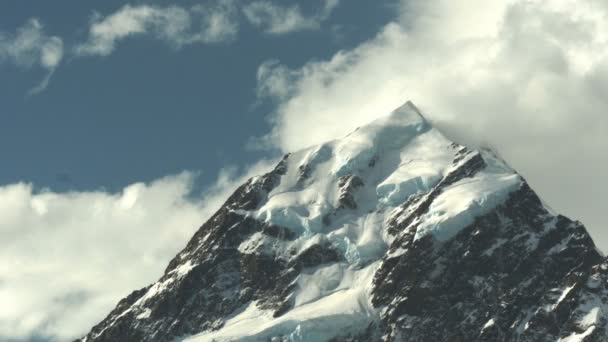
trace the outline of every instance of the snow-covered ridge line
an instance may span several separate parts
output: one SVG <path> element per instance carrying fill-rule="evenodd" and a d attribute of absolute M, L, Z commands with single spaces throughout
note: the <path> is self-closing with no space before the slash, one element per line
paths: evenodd
<path fill-rule="evenodd" d="M 420 219 L 426 223 L 418 228 L 417 238 L 430 233 L 438 242 L 448 239 L 471 222 L 476 217 L 484 214 L 502 202 L 521 182 L 519 176 L 489 153 L 471 151 L 448 140 L 428 123 L 410 102 L 387 116 L 360 128 L 341 139 L 290 154 L 285 163 L 286 172 L 260 208 L 240 213 L 270 224 L 285 227 L 295 233 L 297 237 L 288 243 L 257 232 L 239 245 L 240 253 L 274 255 L 283 259 L 300 255 L 312 246 L 328 243 L 342 255 L 345 262 L 338 273 L 328 274 L 323 266 L 312 274 L 302 275 L 297 279 L 307 279 L 304 292 L 296 291 L 293 296 L 294 306 L 291 312 L 298 312 L 300 306 L 310 306 L 310 288 L 329 282 L 344 283 L 343 273 L 366 269 L 386 255 L 389 244 L 382 225 L 393 210 L 411 197 L 429 192 L 445 177 L 475 157 L 485 161 L 482 170 L 471 172 L 471 176 L 449 185 L 433 202 L 425 217 Z M 271 334 L 294 335 L 297 327 L 284 328 L 285 317 L 294 317 L 288 313 L 275 319 L 267 318 L 263 332 L 230 324 L 235 320 L 242 324 L 241 319 L 234 318 L 218 331 L 200 334 L 192 341 L 210 341 L 214 339 L 262 340 Z M 343 291 L 354 291 L 365 295 L 351 300 L 369 302 L 368 292 L 360 288 L 369 286 L 367 281 L 361 284 L 349 283 Z M 298 317 L 299 326 L 306 324 L 308 317 Z M 243 314 L 249 316 L 256 304 L 252 304 Z M 255 309 L 260 316 L 271 317 L 268 313 Z M 318 313 L 313 320 L 323 317 L 322 310 L 316 309 Z M 357 320 L 349 314 L 349 320 Z M 335 329 L 341 329 L 334 321 Z M 369 319 L 364 326 L 374 321 Z"/>
<path fill-rule="evenodd" d="M 604 286 L 603 269 L 596 267 L 592 278 L 586 279 L 588 269 L 602 260 L 582 226 L 548 210 L 520 176 L 493 150 L 469 148 L 450 141 L 429 123 L 410 101 L 390 114 L 361 127 L 342 138 L 287 154 L 272 172 L 248 180 L 226 202 L 218 212 L 202 226 L 183 251 L 171 261 L 164 276 L 156 283 L 129 296 L 98 326 L 87 336 L 90 341 L 168 340 L 209 341 L 399 341 L 408 339 L 496 341 L 506 333 L 526 341 L 552 333 L 539 330 L 546 313 L 551 315 L 577 300 L 578 309 L 570 318 L 578 330 L 554 336 L 581 340 L 598 332 L 606 310 L 584 291 Z M 542 292 L 543 288 L 568 289 L 562 299 Z M 428 317 L 444 317 L 448 311 L 455 321 L 433 320 Z M 511 305 L 520 305 L 516 312 L 504 313 Z M 451 336 L 455 331 L 462 331 L 464 336 Z"/>

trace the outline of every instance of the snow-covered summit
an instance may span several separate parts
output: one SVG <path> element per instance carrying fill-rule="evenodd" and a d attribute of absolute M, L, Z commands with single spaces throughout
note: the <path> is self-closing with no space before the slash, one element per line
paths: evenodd
<path fill-rule="evenodd" d="M 161 280 L 124 298 L 113 312 L 87 335 L 84 341 L 157 341 L 176 340 L 199 341 L 441 341 L 502 340 L 535 341 L 539 338 L 581 340 L 594 336 L 606 336 L 605 316 L 608 300 L 605 275 L 607 269 L 582 225 L 548 211 L 524 180 L 492 151 L 471 149 L 450 141 L 429 123 L 410 101 L 389 114 L 361 127 L 342 138 L 286 155 L 274 170 L 242 185 L 193 237 L 189 244 L 171 262 Z M 546 320 L 546 315 L 570 329 L 555 331 Z"/>
<path fill-rule="evenodd" d="M 411 100 L 407 100 L 404 104 L 392 111 L 388 116 L 407 117 L 411 120 L 426 122 L 426 119 L 422 113 L 418 108 Z"/>
<path fill-rule="evenodd" d="M 260 207 L 242 214 L 254 217 L 267 223 L 285 227 L 293 231 L 304 241 L 319 234 L 331 240 L 334 244 L 345 239 L 366 251 L 365 246 L 358 246 L 361 234 L 372 234 L 365 230 L 354 232 L 345 223 L 369 217 L 369 213 L 374 211 L 376 220 L 386 220 L 401 204 L 418 195 L 427 193 L 449 174 L 457 170 L 467 163 L 476 162 L 479 168 L 483 168 L 475 178 L 462 180 L 444 188 L 442 194 L 437 198 L 419 230 L 418 238 L 432 232 L 439 239 L 449 238 L 474 218 L 501 203 L 511 191 L 516 190 L 522 183 L 522 178 L 488 151 L 472 151 L 448 140 L 427 122 L 414 105 L 409 101 L 390 114 L 356 130 L 343 138 L 296 152 L 284 160 L 286 172 L 268 195 L 265 203 Z M 378 233 L 363 242 L 375 244 L 377 253 L 383 251 L 377 246 L 390 244 L 391 237 Z"/>

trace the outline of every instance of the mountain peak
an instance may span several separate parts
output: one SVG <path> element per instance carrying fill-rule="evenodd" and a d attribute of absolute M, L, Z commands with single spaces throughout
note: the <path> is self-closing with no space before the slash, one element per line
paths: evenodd
<path fill-rule="evenodd" d="M 441 143 L 451 143 L 447 139 L 443 138 L 439 132 L 432 129 L 431 125 L 427 122 L 418 109 L 411 101 L 407 101 L 406 103 L 384 116 L 378 118 L 365 125 L 359 127 L 342 139 L 338 139 L 329 143 L 336 145 L 334 149 L 337 160 L 357 160 L 366 159 L 371 156 L 376 155 L 388 150 L 399 150 L 404 148 L 419 137 L 429 131 L 434 131 L 436 140 L 441 140 Z"/>
<path fill-rule="evenodd" d="M 426 118 L 418 108 L 411 100 L 407 100 L 404 104 L 394 110 L 390 114 L 390 116 L 406 119 L 414 121 L 418 121 L 427 122 Z"/>
<path fill-rule="evenodd" d="M 582 225 L 549 211 L 524 180 L 495 154 L 456 144 L 431 127 L 411 100 L 389 114 L 363 126 L 343 138 L 286 155 L 273 171 L 245 182 L 208 221 L 204 223 L 185 248 L 170 262 L 162 279 L 128 296 L 82 340 L 87 342 L 158 341 L 393 341 L 536 341 L 540 340 L 605 341 L 608 318 L 608 267 Z"/>
<path fill-rule="evenodd" d="M 393 112 L 404 111 L 412 111 L 424 119 L 423 115 L 417 106 L 410 100 L 408 100 L 400 106 L 396 108 Z"/>

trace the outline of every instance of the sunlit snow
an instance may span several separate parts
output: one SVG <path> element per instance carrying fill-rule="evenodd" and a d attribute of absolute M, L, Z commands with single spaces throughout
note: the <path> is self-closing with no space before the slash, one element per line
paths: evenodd
<path fill-rule="evenodd" d="M 254 301 L 229 318 L 220 330 L 203 332 L 186 340 L 191 342 L 214 341 L 268 341 L 273 339 L 288 341 L 322 341 L 345 332 L 355 332 L 366 328 L 378 314 L 370 303 L 369 289 L 373 274 L 381 259 L 387 252 L 392 238 L 385 232 L 385 224 L 392 215 L 400 215 L 399 206 L 413 196 L 428 193 L 452 170 L 455 157 L 464 147 L 455 145 L 429 124 L 411 103 L 407 103 L 391 114 L 356 130 L 344 138 L 293 153 L 287 160 L 287 172 L 259 209 L 242 214 L 288 229 L 296 234 L 296 238 L 289 242 L 281 241 L 260 233 L 253 234 L 238 247 L 241 254 L 260 253 L 289 258 L 316 244 L 329 243 L 344 256 L 344 261 L 304 270 L 297 279 L 292 297 L 294 307 L 282 316 L 273 319 L 272 312 L 259 309 Z M 449 239 L 479 216 L 484 214 L 504 201 L 522 182 L 521 178 L 491 151 L 472 151 L 468 158 L 480 153 L 487 166 L 472 178 L 466 178 L 447 187 L 433 202 L 429 209 L 419 221 L 416 238 L 430 234 L 439 242 Z M 356 174 L 364 184 L 353 191 L 356 209 L 340 207 L 340 178 Z"/>

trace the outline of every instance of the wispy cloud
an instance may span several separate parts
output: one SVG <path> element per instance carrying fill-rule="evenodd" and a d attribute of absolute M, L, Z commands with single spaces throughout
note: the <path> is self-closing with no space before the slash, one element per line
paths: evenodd
<path fill-rule="evenodd" d="M 332 12 L 339 5 L 339 0 L 325 0 L 321 9 L 315 13 L 310 15 L 305 15 L 298 5 L 285 6 L 276 4 L 270 1 L 262 0 L 264 1 L 255 1 L 243 7 L 243 12 L 248 21 L 253 25 L 261 29 L 268 34 L 278 35 L 298 31 L 319 29 L 323 21 L 327 20 Z"/>
<path fill-rule="evenodd" d="M 185 8 L 177 6 L 160 7 L 145 5 L 132 6 L 126 5 L 117 11 L 106 16 L 94 15 L 89 27 L 88 39 L 83 43 L 77 45 L 75 49 L 76 54 L 80 56 L 88 56 L 93 55 L 106 56 L 112 53 L 120 41 L 131 37 L 147 35 L 163 41 L 175 47 L 196 43 L 214 43 L 232 40 L 238 32 L 238 18 L 236 18 L 236 9 L 232 0 L 223 0 L 218 2 L 204 5 L 197 5 L 191 8 Z"/>
<path fill-rule="evenodd" d="M 43 80 L 29 92 L 36 93 L 45 89 L 51 76 L 62 61 L 64 52 L 63 40 L 56 36 L 49 36 L 44 32 L 44 28 L 38 19 L 32 18 L 19 28 L 13 33 L 0 32 L 0 62 L 9 62 L 23 68 L 27 68 L 38 67 L 46 70 L 47 74 Z"/>
<path fill-rule="evenodd" d="M 163 6 L 155 5 L 125 5 L 114 12 L 105 15 L 95 12 L 88 24 L 86 38 L 81 42 L 69 45 L 67 52 L 77 58 L 92 56 L 107 56 L 113 53 L 122 41 L 139 37 L 150 37 L 161 41 L 174 48 L 195 44 L 210 44 L 233 41 L 239 35 L 239 21 L 245 19 L 254 26 L 268 34 L 279 35 L 298 31 L 319 29 L 339 4 L 339 0 L 322 0 L 320 7 L 314 13 L 305 14 L 297 4 L 289 5 L 280 5 L 264 0 L 254 1 L 243 5 L 234 0 L 214 0 L 189 7 L 174 5 Z M 24 68 L 41 67 L 47 71 L 46 76 L 34 87 L 29 91 L 29 95 L 38 93 L 46 89 L 52 76 L 64 57 L 64 42 L 60 37 L 46 35 L 43 26 L 38 19 L 32 18 L 14 33 L 0 32 L 0 62 L 10 62 Z"/>

